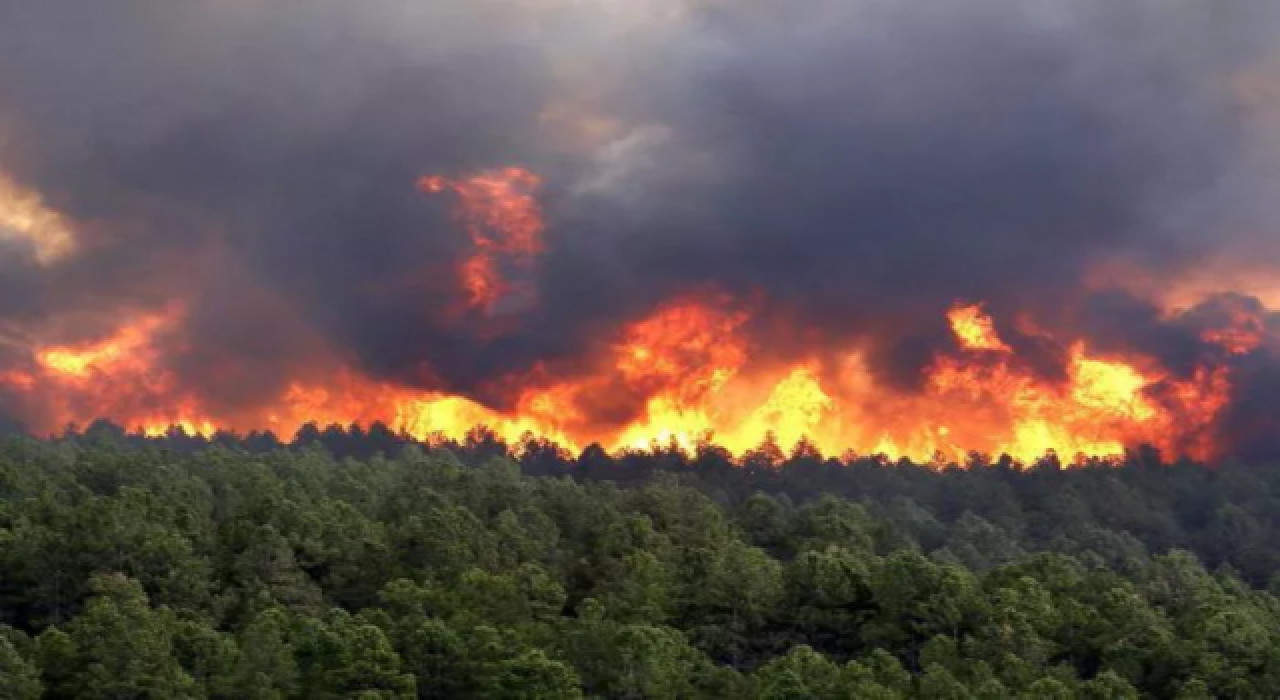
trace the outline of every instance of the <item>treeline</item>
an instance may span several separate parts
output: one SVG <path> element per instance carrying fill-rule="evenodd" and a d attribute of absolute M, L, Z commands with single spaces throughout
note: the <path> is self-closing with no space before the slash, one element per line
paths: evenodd
<path fill-rule="evenodd" d="M 825 456 L 805 442 L 785 450 L 767 437 L 759 448 L 737 458 L 713 444 L 701 445 L 690 454 L 671 445 L 610 455 L 595 445 L 574 456 L 547 440 L 529 436 L 517 444 L 506 444 L 490 431 L 478 427 L 461 440 L 439 439 L 427 445 L 378 424 L 368 427 L 306 425 L 286 443 L 272 434 L 189 436 L 177 430 L 160 439 L 131 436 L 117 426 L 100 421 L 82 434 L 141 447 L 158 446 L 190 454 L 214 445 L 260 454 L 287 447 L 319 446 L 339 458 L 369 459 L 378 455 L 396 455 L 409 446 L 438 447 L 473 465 L 497 457 L 514 460 L 528 476 L 568 476 L 580 481 L 608 481 L 627 487 L 647 483 L 660 474 L 673 474 L 723 505 L 734 506 L 758 494 L 767 494 L 789 509 L 829 494 L 860 503 L 878 518 L 891 523 L 913 548 L 931 553 L 943 547 L 964 556 L 965 547 L 952 540 L 967 528 L 995 527 L 1008 542 L 1006 557 L 1025 552 L 1049 551 L 1097 556 L 1114 567 L 1132 556 L 1181 549 L 1193 552 L 1211 571 L 1226 567 L 1255 587 L 1280 589 L 1280 468 L 1267 464 L 1229 463 L 1209 466 L 1188 461 L 1168 461 L 1152 449 L 1138 448 L 1122 459 L 1075 456 L 1065 460 L 1051 454 L 1029 465 L 1007 458 L 972 454 L 961 465 L 938 458 L 928 465 L 870 455 Z M 965 560 L 964 564 L 981 569 L 1005 560 Z"/>
<path fill-rule="evenodd" d="M 383 431 L 315 430 L 285 447 L 262 436 L 147 440 L 103 425 L 50 442 L 15 436 L 0 440 L 0 693 L 3 698 L 640 698 L 1280 698 L 1280 601 L 1276 589 L 1280 473 L 1260 467 L 1166 464 L 1147 452 L 1118 464 L 1064 468 L 1051 458 L 1027 467 L 975 457 L 969 470 L 859 458 L 826 459 L 802 445 L 790 455 L 770 445 L 738 461 L 709 445 L 690 455 L 669 449 L 611 456 L 593 448 L 575 457 L 536 439 L 510 448 L 480 430 L 461 442 L 424 446 Z"/>

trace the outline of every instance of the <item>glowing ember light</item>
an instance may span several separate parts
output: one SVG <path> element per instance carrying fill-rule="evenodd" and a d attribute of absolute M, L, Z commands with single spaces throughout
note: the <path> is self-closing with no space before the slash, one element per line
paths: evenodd
<path fill-rule="evenodd" d="M 542 236 L 545 230 L 540 205 L 533 194 L 541 183 L 540 177 L 524 169 L 510 167 L 483 172 L 457 181 L 439 176 L 424 177 L 419 182 L 419 188 L 428 193 L 452 192 L 458 199 L 457 215 L 470 237 L 476 252 L 459 265 L 458 274 L 471 306 L 489 310 L 503 298 L 522 290 L 505 279 L 501 270 L 503 265 L 526 269 L 543 249 Z"/>
<path fill-rule="evenodd" d="M 742 428 L 737 432 L 743 436 L 773 433 L 781 444 L 793 444 L 807 437 L 827 419 L 836 406 L 836 402 L 828 395 L 810 369 L 806 367 L 796 367 L 773 387 L 764 403 L 752 411 Z"/>
<path fill-rule="evenodd" d="M 747 357 L 745 349 L 735 336 L 735 330 L 748 319 L 743 313 L 723 313 L 704 305 L 688 303 L 670 305 L 649 318 L 628 326 L 624 333 L 624 341 L 614 348 L 617 356 L 615 366 L 621 376 L 634 383 L 677 388 L 681 395 L 691 402 L 717 389 L 736 373 Z"/>
<path fill-rule="evenodd" d="M 134 359 L 146 349 L 156 331 L 171 320 L 167 315 L 157 315 L 143 318 L 120 328 L 108 338 L 82 347 L 55 347 L 39 351 L 37 355 L 38 362 L 51 372 L 72 379 L 87 379 L 94 371 L 109 372 Z"/>
<path fill-rule="evenodd" d="M 197 422 L 189 420 L 178 420 L 176 421 L 164 421 L 138 426 L 143 434 L 149 437 L 160 437 L 175 431 L 179 431 L 189 436 L 213 436 L 217 431 L 216 425 L 207 420 Z"/>
<path fill-rule="evenodd" d="M 1152 444 L 1167 452 L 1205 458 L 1218 454 L 1212 427 L 1231 395 L 1233 375 L 1226 366 L 1202 366 L 1189 376 L 1173 376 L 1149 358 L 1095 354 L 1085 342 L 1024 313 L 1011 319 L 1020 333 L 1052 345 L 1064 361 L 1053 378 L 1039 375 L 996 330 L 997 324 L 981 303 L 955 305 L 946 315 L 957 346 L 936 349 L 915 390 L 892 388 L 878 378 L 857 343 L 780 355 L 751 324 L 752 312 L 731 298 L 702 290 L 700 295 L 677 298 L 614 326 L 609 336 L 584 351 L 573 369 L 537 367 L 493 378 L 508 398 L 502 411 L 467 397 L 411 388 L 373 379 L 335 357 L 280 379 L 284 388 L 254 404 L 231 409 L 213 407 L 171 370 L 167 354 L 181 335 L 182 308 L 120 320 L 114 331 L 89 343 L 40 345 L 25 338 L 6 340 L 6 348 L 30 349 L 31 366 L 0 373 L 0 391 L 38 400 L 42 408 L 32 424 L 50 431 L 104 417 L 151 435 L 163 435 L 174 425 L 188 434 L 269 429 L 288 437 L 305 424 L 382 424 L 422 439 L 463 438 L 480 424 L 511 444 L 531 433 L 576 451 L 595 441 L 610 449 L 644 448 L 656 444 L 692 449 L 708 438 L 739 455 L 755 450 L 768 435 L 782 448 L 803 442 L 805 449 L 963 462 L 971 451 L 1032 461 L 1051 450 L 1063 455 L 1117 456 L 1136 444 Z M 508 275 L 526 270 L 543 250 L 544 223 L 535 194 L 541 180 L 520 168 L 502 168 L 458 179 L 427 177 L 418 182 L 424 192 L 451 192 L 473 249 L 457 264 L 468 307 L 486 311 L 525 289 Z M 1224 355 L 1248 353 L 1272 341 L 1265 309 L 1240 299 L 1222 301 L 1209 313 L 1203 340 L 1224 348 Z"/>
<path fill-rule="evenodd" d="M 1201 335 L 1204 341 L 1217 345 L 1233 355 L 1246 355 L 1263 346 L 1267 342 L 1268 330 L 1261 309 L 1247 308 L 1242 303 L 1227 304 L 1225 322 L 1207 330 Z"/>
<path fill-rule="evenodd" d="M 217 424 L 205 414 L 198 400 L 184 392 L 177 380 L 164 366 L 157 340 L 183 318 L 183 309 L 175 307 L 129 319 L 103 339 L 75 345 L 54 345 L 35 349 L 32 354 L 40 373 L 23 376 L 26 392 L 45 398 L 46 421 L 50 429 L 73 423 L 83 423 L 103 417 L 114 419 L 131 429 L 136 428 L 149 435 L 163 435 L 172 426 L 178 426 L 190 433 L 213 434 Z"/>
<path fill-rule="evenodd" d="M 4 386 L 17 391 L 28 392 L 34 389 L 37 381 L 35 377 L 27 373 L 15 370 L 0 372 L 0 386 Z"/>
<path fill-rule="evenodd" d="M 1072 354 L 1071 374 L 1072 378 L 1071 398 L 1074 404 L 1084 410 L 1092 410 L 1103 416 L 1114 416 L 1143 421 L 1152 418 L 1157 410 L 1142 393 L 1144 388 L 1152 384 L 1152 380 L 1143 376 L 1131 366 L 1091 358 L 1086 355 L 1082 345 L 1077 345 Z"/>
<path fill-rule="evenodd" d="M 419 438 L 462 437 L 479 424 L 513 444 L 530 432 L 577 450 L 594 441 L 615 449 L 674 444 L 689 450 L 709 436 L 738 455 L 755 448 L 767 434 L 784 446 L 803 441 L 834 453 L 847 449 L 927 460 L 938 454 L 961 462 L 971 450 L 1032 460 L 1052 450 L 1065 455 L 1113 456 L 1140 442 L 1199 457 L 1213 455 L 1213 443 L 1191 433 L 1186 425 L 1208 426 L 1226 401 L 1230 386 L 1226 370 L 1203 371 L 1179 381 L 1119 360 L 1092 356 L 1081 342 L 1069 346 L 1066 379 L 1049 381 L 1019 367 L 1011 350 L 998 352 L 999 362 L 968 363 L 960 356 L 940 355 L 929 369 L 923 389 L 914 393 L 895 392 L 877 384 L 854 351 L 838 371 L 808 359 L 790 366 L 754 367 L 748 363 L 752 347 L 741 334 L 747 315 L 720 302 L 674 302 L 622 328 L 600 364 L 574 378 L 547 381 L 524 390 L 510 412 L 499 412 L 464 397 L 406 389 L 370 380 L 340 368 L 324 382 L 296 382 L 271 405 L 257 412 L 217 417 L 181 391 L 158 363 L 154 341 L 176 317 L 165 313 L 127 323 L 108 338 L 76 348 L 50 348 L 36 353 L 45 375 L 29 380 L 10 378 L 12 382 L 65 396 L 63 422 L 105 415 L 156 436 L 173 424 L 189 433 L 270 428 L 287 435 L 305 423 L 338 424 L 382 422 Z M 611 394 L 641 397 L 625 424 L 596 423 L 581 401 Z M 975 335 L 983 349 L 1005 346 L 986 332 Z"/>
<path fill-rule="evenodd" d="M 948 319 L 954 333 L 963 348 L 974 350 L 982 350 L 1007 353 L 1013 351 L 1000 338 L 995 329 L 993 320 L 984 313 L 982 305 L 976 304 L 967 306 L 957 306 L 948 313 Z"/>

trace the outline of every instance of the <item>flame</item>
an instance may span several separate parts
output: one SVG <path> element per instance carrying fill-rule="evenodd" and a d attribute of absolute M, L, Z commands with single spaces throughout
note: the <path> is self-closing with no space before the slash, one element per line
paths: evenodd
<path fill-rule="evenodd" d="M 664 387 L 673 387 L 684 404 L 696 401 L 723 386 L 746 360 L 746 350 L 733 334 L 748 319 L 744 313 L 723 313 L 707 305 L 689 302 L 668 305 L 651 317 L 626 327 L 622 341 L 615 348 L 617 370 L 622 377 L 635 384 L 653 384 Z"/>
<path fill-rule="evenodd" d="M 16 370 L 9 370 L 0 373 L 0 386 L 4 386 L 16 391 L 23 392 L 30 392 L 36 387 L 37 379 L 31 374 Z"/>
<path fill-rule="evenodd" d="M 164 365 L 164 340 L 184 316 L 185 311 L 179 304 L 155 312 L 135 315 L 124 319 L 108 335 L 81 343 L 37 345 L 31 352 L 31 367 L 26 370 L 12 370 L 0 375 L 0 384 L 28 398 L 37 399 L 41 407 L 40 423 L 50 431 L 71 423 L 82 423 L 103 417 L 114 418 L 149 435 L 162 435 L 173 426 L 180 426 L 190 433 L 213 433 L 218 425 L 206 414 L 197 398 L 184 392 L 177 378 Z"/>
<path fill-rule="evenodd" d="M 458 275 L 472 307 L 490 310 L 502 299 L 520 290 L 503 277 L 500 262 L 521 269 L 526 269 L 544 248 L 542 237 L 545 229 L 541 209 L 534 193 L 541 184 L 541 178 L 528 170 L 510 167 L 478 173 L 460 180 L 453 180 L 440 176 L 428 176 L 419 180 L 419 188 L 428 193 L 452 192 L 458 199 L 456 216 L 463 224 L 476 251 L 458 266 Z"/>
<path fill-rule="evenodd" d="M 1246 355 L 1267 344 L 1269 335 L 1267 319 L 1264 308 L 1248 303 L 1241 297 L 1226 297 L 1219 300 L 1219 305 L 1225 313 L 1225 318 L 1202 333 L 1203 340 L 1221 347 L 1229 353 L 1235 355 Z"/>
<path fill-rule="evenodd" d="M 901 394 L 877 385 L 856 349 L 835 364 L 810 357 L 793 365 L 753 367 L 750 347 L 741 332 L 748 315 L 717 300 L 674 302 L 621 329 L 604 362 L 583 376 L 525 389 L 511 412 L 500 412 L 463 397 L 412 390 L 370 380 L 349 369 L 338 370 L 324 384 L 299 380 L 261 414 L 220 416 L 176 389 L 172 377 L 158 366 L 157 340 L 181 315 L 171 312 L 134 319 L 103 340 L 74 347 L 52 347 L 35 353 L 42 373 L 34 387 L 76 398 L 64 406 L 94 413 L 58 416 L 64 420 L 107 414 L 156 435 L 177 424 L 190 433 L 210 433 L 219 428 L 247 430 L 267 427 L 286 434 L 311 421 L 321 424 L 379 421 L 420 438 L 461 437 L 481 423 L 509 442 L 532 432 L 576 449 L 595 441 L 616 449 L 673 443 L 688 449 L 709 436 L 736 453 L 751 450 L 770 434 L 783 446 L 806 439 L 821 448 L 927 459 L 937 454 L 960 460 L 971 450 L 1034 459 L 1052 449 L 1062 454 L 1118 455 L 1137 441 L 1207 457 L 1211 444 L 1177 444 L 1185 420 L 1207 425 L 1225 402 L 1230 386 L 1224 371 L 1205 371 L 1184 380 L 1119 359 L 1094 356 L 1082 341 L 1070 345 L 1066 379 L 1050 382 L 1020 367 L 988 317 L 973 307 L 951 315 L 959 337 L 981 350 L 1001 348 L 994 363 L 973 363 L 961 355 L 939 357 L 930 368 L 922 392 Z M 630 419 L 621 426 L 593 425 L 581 407 L 584 398 L 612 393 L 644 396 Z"/>
<path fill-rule="evenodd" d="M 30 365 L 0 373 L 0 388 L 39 405 L 36 427 L 49 430 L 103 416 L 155 436 L 176 426 L 189 433 L 270 429 L 287 437 L 305 424 L 382 423 L 421 439 L 462 438 L 480 424 L 512 443 L 531 433 L 576 450 L 595 442 L 612 449 L 644 448 L 657 443 L 690 449 L 709 438 L 738 455 L 759 448 L 767 435 L 783 447 L 802 442 L 825 451 L 963 461 L 972 450 L 1033 461 L 1051 450 L 1064 455 L 1116 456 L 1137 443 L 1152 444 L 1171 453 L 1207 458 L 1217 455 L 1211 427 L 1230 397 L 1233 377 L 1226 367 L 1204 366 L 1187 376 L 1172 374 L 1149 358 L 1101 354 L 1082 339 L 1046 328 L 1031 317 L 1014 317 L 1014 327 L 1057 346 L 1065 360 L 1061 377 L 1037 373 L 1002 336 L 982 303 L 958 303 L 945 313 L 957 346 L 932 358 L 915 390 L 888 387 L 871 372 L 863 346 L 817 347 L 782 359 L 759 344 L 768 340 L 751 327 L 752 310 L 731 297 L 703 292 L 672 300 L 618 326 L 568 374 L 564 368 L 537 367 L 493 381 L 510 389 L 510 402 L 501 410 L 465 397 L 378 381 L 337 359 L 288 379 L 282 392 L 258 405 L 230 409 L 213 405 L 184 386 L 165 361 L 181 337 L 182 306 L 122 318 L 112 333 L 76 344 L 9 339 L 8 345 L 30 344 Z M 542 210 L 535 196 L 541 179 L 522 168 L 501 168 L 456 179 L 424 177 L 418 187 L 429 193 L 449 192 L 457 198 L 456 214 L 473 247 L 457 268 L 470 307 L 488 311 L 523 288 L 509 273 L 525 271 L 544 249 Z M 1227 355 L 1250 353 L 1269 339 L 1264 310 L 1242 303 L 1227 306 L 1226 321 L 1206 331 L 1206 341 L 1220 345 Z"/>
<path fill-rule="evenodd" d="M 42 265 L 50 265 L 73 253 L 75 249 L 75 238 L 68 223 L 59 213 L 48 208 L 38 193 L 25 189 L 0 171 L 0 239 L 9 238 L 27 241 L 32 247 L 37 261 Z"/>
<path fill-rule="evenodd" d="M 81 381 L 89 379 L 93 373 L 116 373 L 138 368 L 129 367 L 129 363 L 141 360 L 140 355 L 146 352 L 156 333 L 164 326 L 172 322 L 172 313 L 146 316 L 119 328 L 110 337 L 82 346 L 56 346 L 37 352 L 38 363 L 52 374 L 68 381 Z"/>
<path fill-rule="evenodd" d="M 985 314 L 981 304 L 963 306 L 955 306 L 947 315 L 954 333 L 962 347 L 973 350 L 985 350 L 1004 353 L 1011 352 L 1011 348 L 1001 340 L 995 330 L 993 320 Z"/>

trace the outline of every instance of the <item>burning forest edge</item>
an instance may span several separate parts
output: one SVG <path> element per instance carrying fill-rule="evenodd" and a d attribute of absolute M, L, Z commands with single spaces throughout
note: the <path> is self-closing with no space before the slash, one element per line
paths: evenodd
<path fill-rule="evenodd" d="M 744 459 L 767 440 L 822 451 L 963 464 L 973 452 L 1032 462 L 1046 454 L 1114 461 L 1145 445 L 1171 457 L 1214 463 L 1280 456 L 1280 217 L 1273 191 L 1280 168 L 1277 9 L 1257 0 L 1220 13 L 1189 4 L 1122 9 L 1105 2 L 974 0 L 963 18 L 941 0 L 907 8 L 886 0 L 824 1 L 793 17 L 773 17 L 764 3 L 664 0 L 654 12 L 622 4 L 536 0 L 496 16 L 479 7 L 419 17 L 388 1 L 357 17 L 340 7 L 136 10 L 100 16 L 102 48 L 137 60 L 94 90 L 78 89 L 93 53 L 49 53 L 69 20 L 58 8 L 28 8 L 5 28 L 13 56 L 0 63 L 0 418 L 41 436 L 103 418 L 147 434 L 269 431 L 287 437 L 309 424 L 381 425 L 420 440 L 460 439 L 481 424 L 512 445 L 531 434 L 577 453 L 595 444 L 611 452 L 714 442 Z M 144 41 L 137 28 L 155 25 L 190 42 Z M 144 120 L 130 110 L 161 95 Z"/>
<path fill-rule="evenodd" d="M 1142 444 L 1176 456 L 1204 460 L 1233 457 L 1259 434 L 1231 435 L 1231 409 L 1250 362 L 1270 364 L 1280 341 L 1275 314 L 1253 297 L 1218 293 L 1187 309 L 1146 307 L 1139 297 L 1108 290 L 1090 300 L 1134 305 L 1160 333 L 1190 352 L 1179 368 L 1158 355 L 1167 348 L 1106 348 L 1109 328 L 1102 328 L 1100 343 L 1048 330 L 1027 312 L 997 323 L 982 303 L 954 303 L 944 314 L 949 337 L 937 343 L 905 382 L 886 376 L 868 361 L 874 352 L 901 352 L 855 338 L 835 347 L 815 338 L 817 351 L 799 347 L 780 355 L 762 342 L 760 326 L 802 338 L 812 333 L 770 313 L 767 298 L 747 305 L 717 292 L 661 304 L 642 319 L 624 324 L 592 352 L 576 359 L 570 372 L 540 362 L 525 372 L 496 377 L 478 392 L 498 397 L 498 409 L 466 396 L 374 379 L 349 366 L 333 365 L 319 379 L 290 381 L 266 405 L 237 407 L 233 413 L 211 410 L 200 393 L 188 391 L 166 366 L 187 312 L 181 303 L 141 316 L 79 345 L 32 346 L 28 366 L 0 374 L 0 387 L 45 434 L 64 424 L 104 417 L 155 436 L 175 425 L 187 433 L 210 435 L 220 430 L 277 430 L 288 434 L 311 422 L 378 422 L 424 441 L 457 438 L 481 423 L 511 443 L 533 433 L 577 450 L 595 442 L 614 450 L 673 445 L 686 450 L 713 439 L 743 457 L 764 443 L 799 444 L 808 449 L 955 462 L 976 451 L 1031 461 L 1051 452 L 1077 458 L 1116 458 Z M 458 201 L 454 218 L 470 239 L 472 251 L 457 262 L 458 305 L 447 312 L 457 324 L 480 323 L 501 341 L 520 330 L 501 304 L 536 305 L 536 291 L 524 277 L 544 248 L 542 215 L 535 193 L 542 179 L 521 168 L 507 168 L 455 181 L 433 176 L 418 183 L 426 194 L 453 193 Z"/>
<path fill-rule="evenodd" d="M 597 443 L 612 451 L 673 446 L 687 450 L 712 440 L 742 457 L 767 442 L 839 454 L 850 452 L 946 462 L 964 461 L 971 452 L 1005 455 L 1027 463 L 1051 452 L 1071 458 L 1121 458 L 1126 451 L 1146 444 L 1170 455 L 1208 461 L 1255 455 L 1266 448 L 1270 423 L 1240 427 L 1233 406 L 1260 363 L 1269 368 L 1276 343 L 1273 314 L 1249 297 L 1222 295 L 1163 321 L 1166 331 L 1178 331 L 1198 356 L 1183 369 L 1169 369 L 1156 357 L 1133 352 L 1096 353 L 1083 339 L 1064 343 L 1023 317 L 1009 329 L 1010 343 L 981 304 L 956 304 L 945 314 L 951 341 L 922 366 L 911 387 L 897 387 L 870 371 L 859 348 L 802 360 L 755 361 L 759 349 L 744 328 L 752 317 L 723 300 L 668 303 L 643 320 L 628 325 L 575 375 L 566 377 L 540 367 L 520 378 L 509 408 L 494 409 L 466 397 L 373 380 L 341 366 L 322 379 L 291 382 L 268 404 L 221 415 L 212 413 L 165 368 L 165 334 L 181 326 L 182 307 L 141 318 L 87 344 L 35 348 L 30 369 L 9 369 L 0 380 L 14 404 L 28 406 L 34 432 L 48 434 L 65 425 L 102 417 L 151 436 L 177 427 L 190 434 L 269 430 L 287 437 L 308 424 L 380 424 L 426 442 L 459 437 L 481 424 L 508 442 L 525 442 L 528 435 L 546 438 L 574 451 Z M 494 278 L 470 290 L 471 303 L 493 303 L 474 294 L 503 288 Z M 1026 356 L 1029 350 L 1057 366 L 1038 367 Z"/>
<path fill-rule="evenodd" d="M 1114 458 L 1143 443 L 1177 456 L 1208 460 L 1235 456 L 1225 423 L 1244 360 L 1270 359 L 1277 346 L 1275 315 L 1254 298 L 1220 293 L 1187 310 L 1168 310 L 1150 320 L 1194 349 L 1187 366 L 1174 370 L 1154 354 L 1129 348 L 1096 353 L 1090 340 L 1062 338 L 1025 313 L 999 325 L 980 303 L 954 303 L 945 314 L 949 337 L 916 370 L 907 387 L 875 374 L 867 356 L 878 349 L 859 342 L 755 360 L 763 353 L 753 307 L 715 293 L 663 304 L 639 321 L 628 322 L 592 355 L 575 362 L 572 374 L 541 365 L 491 384 L 515 384 L 497 411 L 471 398 L 370 379 L 351 367 L 335 366 L 320 380 L 292 381 L 268 404 L 224 416 L 206 409 L 200 393 L 188 393 L 164 366 L 186 312 L 181 304 L 138 317 L 100 338 L 72 346 L 32 347 L 30 368 L 7 370 L 0 380 L 10 397 L 31 407 L 36 431 L 103 416 L 155 436 L 177 426 L 188 433 L 210 435 L 219 430 L 278 430 L 288 434 L 311 422 L 383 422 L 393 430 L 425 440 L 456 438 L 481 423 L 510 442 L 537 434 L 575 450 L 597 442 L 612 450 L 672 445 L 686 450 L 713 439 L 744 456 L 764 443 L 801 444 L 804 448 L 956 462 L 974 452 L 1005 454 L 1025 462 L 1051 452 L 1075 458 Z M 473 248 L 456 266 L 461 305 L 448 312 L 460 322 L 503 323 L 502 303 L 536 304 L 535 289 L 506 277 L 525 273 L 543 247 L 544 220 L 534 194 L 541 180 L 527 170 L 508 168 L 460 180 L 426 177 L 419 184 L 425 193 L 453 192 L 458 200 L 456 219 Z M 770 319 L 774 332 L 804 336 L 807 330 L 786 328 L 787 321 Z M 496 324 L 491 333 L 510 333 Z"/>
<path fill-rule="evenodd" d="M 410 447 L 446 455 L 459 455 L 470 463 L 493 458 L 512 459 L 534 474 L 586 474 L 605 479 L 624 479 L 661 470 L 715 471 L 726 467 L 752 474 L 819 468 L 832 473 L 862 468 L 921 468 L 936 472 L 958 469 L 994 469 L 1014 472 L 1068 469 L 1190 466 L 1220 466 L 1165 454 L 1153 445 L 1137 445 L 1120 454 L 1101 456 L 1080 453 L 1069 458 L 1051 449 L 1029 461 L 1007 454 L 994 455 L 971 451 L 958 461 L 938 452 L 926 460 L 850 450 L 826 455 L 814 442 L 803 438 L 788 449 L 768 433 L 757 446 L 736 454 L 707 436 L 688 446 L 674 440 L 608 450 L 596 442 L 575 452 L 550 439 L 529 432 L 511 441 L 486 426 L 476 426 L 457 437 L 437 433 L 421 438 L 376 422 L 369 426 L 306 423 L 292 437 L 281 437 L 270 431 L 217 431 L 205 436 L 176 424 L 162 431 L 137 428 L 130 430 L 103 418 L 85 426 L 69 425 L 58 435 L 41 438 L 27 434 L 17 426 L 0 427 L 0 435 L 68 444 L 116 444 L 188 454 L 219 447 L 259 454 L 275 451 L 320 448 L 340 458 L 368 459 L 398 454 Z M 1241 464 L 1233 459 L 1226 464 Z"/>

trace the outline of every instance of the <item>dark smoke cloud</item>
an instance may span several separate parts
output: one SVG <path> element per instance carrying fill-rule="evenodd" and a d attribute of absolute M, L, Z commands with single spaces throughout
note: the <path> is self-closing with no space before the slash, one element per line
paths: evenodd
<path fill-rule="evenodd" d="M 81 253 L 50 268 L 0 250 L 0 319 L 27 325 L 185 299 L 192 310 L 173 354 L 173 370 L 223 405 L 251 404 L 280 392 L 286 371 L 334 357 L 382 377 L 503 402 L 497 379 L 539 364 L 569 370 L 615 325 L 675 296 L 712 286 L 762 302 L 761 332 L 784 323 L 809 332 L 769 337 L 778 353 L 852 341 L 865 343 L 881 377 L 906 388 L 949 337 L 941 314 L 956 300 L 983 300 L 1001 320 L 1026 309 L 1065 320 L 1121 351 L 1143 351 L 1186 373 L 1203 350 L 1193 331 L 1167 322 L 1137 299 L 1086 294 L 1083 279 L 1098 262 L 1121 258 L 1173 274 L 1248 237 L 1227 223 L 1246 198 L 1253 223 L 1267 218 L 1256 128 L 1235 97 L 1233 80 L 1279 46 L 1274 2 L 966 1 L 822 0 L 782 11 L 778 2 L 608 3 L 377 0 L 370 3 L 0 1 L 0 166 L 80 224 Z M 544 173 L 549 248 L 538 269 L 539 302 L 500 321 L 456 315 L 453 264 L 466 248 L 444 196 L 423 196 L 413 182 L 427 172 L 456 175 L 510 163 Z M 1048 377 L 1061 370 L 1061 353 L 1005 328 Z M 589 116 L 614 124 L 604 138 L 584 137 Z M 559 107 L 573 117 L 559 126 L 547 117 Z"/>
<path fill-rule="evenodd" d="M 1171 322 L 1160 307 L 1152 302 L 1122 291 L 1110 290 L 1089 295 L 1083 305 L 1079 327 L 1080 332 L 1090 339 L 1098 352 L 1113 354 L 1137 354 L 1158 359 L 1161 366 L 1180 378 L 1189 378 L 1208 361 L 1220 359 L 1221 349 L 1201 339 L 1205 330 L 1222 318 L 1212 306 L 1201 307 Z"/>

